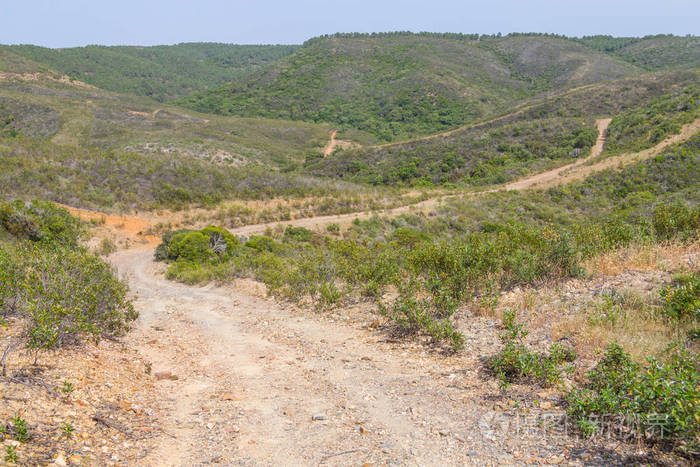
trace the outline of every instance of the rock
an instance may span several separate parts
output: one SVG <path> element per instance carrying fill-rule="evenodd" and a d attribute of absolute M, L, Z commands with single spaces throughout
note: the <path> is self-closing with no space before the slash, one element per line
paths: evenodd
<path fill-rule="evenodd" d="M 171 372 L 167 371 L 164 371 L 160 372 L 156 372 L 153 376 L 157 379 L 155 380 L 160 380 L 171 379 L 173 375 L 172 374 Z"/>
<path fill-rule="evenodd" d="M 59 453 L 55 459 L 54 459 L 53 463 L 58 466 L 67 466 L 67 463 L 63 453 Z"/>
<path fill-rule="evenodd" d="M 232 393 L 224 393 L 219 396 L 220 400 L 225 401 L 234 401 L 239 400 L 239 397 Z"/>
<path fill-rule="evenodd" d="M 327 415 L 324 413 L 317 413 L 312 416 L 312 420 L 315 421 L 320 421 L 327 420 Z"/>

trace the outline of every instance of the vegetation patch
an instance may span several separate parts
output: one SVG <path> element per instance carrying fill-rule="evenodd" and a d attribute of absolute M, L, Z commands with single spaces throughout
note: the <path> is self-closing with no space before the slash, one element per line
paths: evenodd
<path fill-rule="evenodd" d="M 0 203 L 0 320 L 17 322 L 19 331 L 3 341 L 2 370 L 6 374 L 5 361 L 10 351 L 22 346 L 37 356 L 41 350 L 55 350 L 87 341 L 120 336 L 129 330 L 129 323 L 138 316 L 127 296 L 127 286 L 117 278 L 111 266 L 78 245 L 78 240 L 84 232 L 80 223 L 63 209 L 42 201 L 16 201 L 12 203 Z"/>
<path fill-rule="evenodd" d="M 649 441 L 667 444 L 687 455 L 696 456 L 700 453 L 700 375 L 700 367 L 696 356 L 691 355 L 684 351 L 676 351 L 667 362 L 660 362 L 651 357 L 644 367 L 634 362 L 620 346 L 614 344 L 606 348 L 604 356 L 587 375 L 588 382 L 582 387 L 573 389 L 567 396 L 569 414 L 577 420 L 580 427 L 585 434 L 592 434 L 602 428 L 603 417 L 617 416 L 624 431 Z"/>
<path fill-rule="evenodd" d="M 574 350 L 558 343 L 552 344 L 547 352 L 536 352 L 531 350 L 523 343 L 523 339 L 527 336 L 528 332 L 523 325 L 516 322 L 516 313 L 512 310 L 507 310 L 503 316 L 503 330 L 499 335 L 503 348 L 499 353 L 489 358 L 488 367 L 501 380 L 501 386 L 505 388 L 514 382 L 523 381 L 531 381 L 541 385 L 554 385 L 559 384 L 562 372 L 573 369 L 573 367 L 564 368 L 565 364 L 575 361 L 576 355 Z"/>

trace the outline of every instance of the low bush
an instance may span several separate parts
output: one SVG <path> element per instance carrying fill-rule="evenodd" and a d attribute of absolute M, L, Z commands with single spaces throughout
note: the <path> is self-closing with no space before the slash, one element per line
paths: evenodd
<path fill-rule="evenodd" d="M 29 201 L 17 200 L 10 203 L 0 203 L 0 227 L 19 239 L 25 239 L 33 241 L 41 241 L 47 244 L 55 244 L 68 247 L 76 247 L 80 239 L 84 235 L 85 231 L 80 221 L 70 215 L 68 211 L 53 204 L 38 200 Z"/>
<path fill-rule="evenodd" d="M 261 252 L 279 252 L 283 250 L 283 246 L 270 237 L 266 236 L 262 236 L 252 235 L 244 245 L 245 247 Z"/>
<path fill-rule="evenodd" d="M 118 279 L 110 265 L 77 244 L 84 231 L 79 221 L 71 216 L 63 209 L 49 203 L 17 201 L 0 205 L 2 226 L 6 232 L 0 243 L 0 318 L 15 317 L 20 326 L 19 339 L 11 338 L 4 341 L 4 358 L 19 342 L 36 355 L 43 350 L 54 350 L 92 340 L 117 337 L 129 330 L 129 323 L 138 316 L 127 296 L 127 285 Z M 0 363 L 5 373 L 5 359 Z"/>
<path fill-rule="evenodd" d="M 194 264 L 219 261 L 220 262 L 227 261 L 240 245 L 240 241 L 224 228 L 216 226 L 209 226 L 199 231 L 186 229 L 167 232 L 163 235 L 161 244 L 156 248 L 155 255 L 156 260 L 162 261 L 169 260 L 175 261 L 179 260 L 188 261 Z"/>
<path fill-rule="evenodd" d="M 301 242 L 309 242 L 312 240 L 313 236 L 311 231 L 303 227 L 297 227 L 289 225 L 285 229 L 284 234 L 285 240 L 291 240 Z"/>
<path fill-rule="evenodd" d="M 677 319 L 700 319 L 700 274 L 696 273 L 682 275 L 677 277 L 673 284 L 661 289 L 660 294 L 664 302 L 663 312 L 670 317 Z"/>
<path fill-rule="evenodd" d="M 97 257 L 89 254 L 85 250 L 47 249 L 38 245 L 20 244 L 11 253 L 0 249 L 0 257 L 5 266 L 10 261 L 17 276 L 14 282 L 2 277 L 2 316 L 14 315 L 19 318 L 22 326 L 21 337 L 27 348 L 34 351 L 58 349 L 70 345 L 79 344 L 88 339 L 113 338 L 124 334 L 129 328 L 129 322 L 138 317 L 127 296 L 127 285 L 116 278 L 111 266 Z"/>
<path fill-rule="evenodd" d="M 457 309 L 458 302 L 446 296 L 418 298 L 419 290 L 418 285 L 414 282 L 410 282 L 401 288 L 399 296 L 387 307 L 378 301 L 379 312 L 394 321 L 399 326 L 400 330 L 408 334 L 413 334 L 421 332 L 429 335 L 434 343 L 447 342 L 453 351 L 461 350 L 464 343 L 464 337 L 462 333 L 455 329 L 450 319 Z"/>
<path fill-rule="evenodd" d="M 172 237 L 168 250 L 168 258 L 175 260 L 184 260 L 197 263 L 210 261 L 216 258 L 216 254 L 210 247 L 209 237 L 200 232 L 188 232 L 178 234 Z"/>
<path fill-rule="evenodd" d="M 503 317 L 503 325 L 504 329 L 499 335 L 503 348 L 500 352 L 488 360 L 488 366 L 495 375 L 499 377 L 502 387 L 506 388 L 510 384 L 517 381 L 532 381 L 542 385 L 553 385 L 559 383 L 564 363 L 575 361 L 576 356 L 574 350 L 557 343 L 552 344 L 547 352 L 534 352 L 526 347 L 523 341 L 528 332 L 523 325 L 516 322 L 516 312 L 507 309 Z"/>
<path fill-rule="evenodd" d="M 678 236 L 684 239 L 696 237 L 700 229 L 700 205 L 693 209 L 686 205 L 681 203 L 675 203 L 671 204 L 661 204 L 656 207 L 654 211 L 652 221 L 655 233 L 660 240 L 667 240 Z"/>
<path fill-rule="evenodd" d="M 584 434 L 591 434 L 602 428 L 597 422 L 603 416 L 625 416 L 633 426 L 627 427 L 637 431 L 637 435 L 650 441 L 668 443 L 683 453 L 696 456 L 700 454 L 700 369 L 697 358 L 677 349 L 666 363 L 650 358 L 647 365 L 643 367 L 635 363 L 620 346 L 613 344 L 606 348 L 604 356 L 588 374 L 588 382 L 582 387 L 574 389 L 567 394 L 568 414 L 576 419 Z"/>

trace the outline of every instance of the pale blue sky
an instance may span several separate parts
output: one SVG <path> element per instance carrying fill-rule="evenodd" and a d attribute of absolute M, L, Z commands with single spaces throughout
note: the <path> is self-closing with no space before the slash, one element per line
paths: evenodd
<path fill-rule="evenodd" d="M 575 36 L 596 34 L 641 35 L 663 33 L 700 35 L 700 0 L 495 0 L 403 0 L 399 1 L 365 0 L 297 0 L 293 1 L 273 0 L 234 1 L 214 0 L 0 0 L 0 44 L 29 43 L 54 47 L 61 47 L 91 44 L 133 44 L 148 45 L 198 41 L 210 41 L 234 43 L 300 43 L 309 38 L 325 33 L 389 31 L 400 30 L 473 33 L 552 32 Z"/>

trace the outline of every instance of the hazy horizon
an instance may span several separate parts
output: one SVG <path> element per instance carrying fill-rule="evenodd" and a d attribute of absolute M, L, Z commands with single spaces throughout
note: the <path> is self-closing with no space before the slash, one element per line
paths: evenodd
<path fill-rule="evenodd" d="M 664 3 L 648 1 L 609 1 L 595 0 L 565 4 L 551 0 L 536 0 L 532 2 L 495 1 L 487 5 L 476 2 L 462 2 L 455 0 L 436 0 L 429 3 L 413 0 L 380 2 L 360 0 L 351 5 L 315 0 L 302 0 L 294 3 L 277 0 L 262 1 L 255 4 L 217 0 L 205 0 L 195 3 L 180 0 L 141 2 L 125 0 L 118 4 L 101 4 L 84 0 L 68 0 L 60 1 L 40 0 L 0 5 L 0 44 L 31 44 L 57 48 L 90 45 L 167 45 L 188 42 L 214 42 L 238 44 L 299 44 L 312 37 L 339 32 L 354 32 L 421 31 L 490 34 L 520 32 L 556 33 L 574 37 L 602 34 L 617 36 L 640 36 L 660 34 L 697 35 L 700 22 L 700 3 L 687 0 L 670 0 Z"/>

